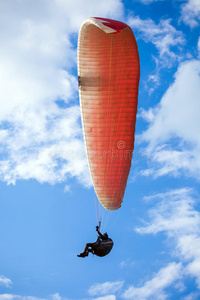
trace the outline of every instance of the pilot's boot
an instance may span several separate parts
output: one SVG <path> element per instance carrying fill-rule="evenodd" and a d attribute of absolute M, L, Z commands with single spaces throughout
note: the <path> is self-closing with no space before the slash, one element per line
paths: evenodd
<path fill-rule="evenodd" d="M 83 258 L 87 256 L 88 256 L 88 252 L 82 252 L 84 253 L 80 253 L 80 254 L 76 256 L 80 257 L 84 257 Z"/>
<path fill-rule="evenodd" d="M 77 257 L 85 257 L 84 253 L 79 253 L 81 254 L 77 255 Z"/>

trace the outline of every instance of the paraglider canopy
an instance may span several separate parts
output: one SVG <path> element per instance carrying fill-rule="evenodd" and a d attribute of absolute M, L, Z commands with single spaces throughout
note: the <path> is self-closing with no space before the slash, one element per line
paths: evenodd
<path fill-rule="evenodd" d="M 95 191 L 99 200 L 104 207 L 109 210 L 114 210 L 120 208 L 123 199 L 131 164 L 132 154 L 134 146 L 134 136 L 136 119 L 138 96 L 139 74 L 139 56 L 136 41 L 133 33 L 130 27 L 123 22 L 102 18 L 90 18 L 85 20 L 80 30 L 78 44 L 78 65 L 79 87 L 80 102 L 84 137 L 86 148 L 89 167 Z"/>

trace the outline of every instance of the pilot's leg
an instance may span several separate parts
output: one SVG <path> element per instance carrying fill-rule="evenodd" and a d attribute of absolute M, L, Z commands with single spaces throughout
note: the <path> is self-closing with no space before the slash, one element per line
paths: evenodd
<path fill-rule="evenodd" d="M 88 256 L 88 253 L 91 252 L 92 252 L 92 248 L 94 243 L 87 243 L 85 246 L 83 253 L 86 255 L 84 256 Z"/>
<path fill-rule="evenodd" d="M 83 257 L 88 256 L 89 252 L 93 252 L 92 249 L 94 243 L 87 243 L 85 246 L 84 250 L 81 254 L 80 252 L 80 255 L 76 255 L 79 257 Z"/>

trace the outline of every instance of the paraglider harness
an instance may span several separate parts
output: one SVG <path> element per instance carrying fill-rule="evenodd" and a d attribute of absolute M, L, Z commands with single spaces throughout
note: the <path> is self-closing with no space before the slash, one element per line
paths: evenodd
<path fill-rule="evenodd" d="M 109 238 L 107 233 L 101 234 L 101 232 L 99 230 L 99 226 L 96 226 L 96 230 L 98 234 L 98 236 L 97 241 L 93 244 L 91 252 L 96 255 L 102 257 L 106 255 L 110 252 L 112 248 L 114 243 L 113 242 L 111 238 Z"/>

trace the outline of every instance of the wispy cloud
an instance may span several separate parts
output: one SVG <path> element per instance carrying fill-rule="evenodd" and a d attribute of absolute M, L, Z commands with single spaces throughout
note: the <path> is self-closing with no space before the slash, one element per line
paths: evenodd
<path fill-rule="evenodd" d="M 162 65 L 166 67 L 170 67 L 174 61 L 181 59 L 180 48 L 185 43 L 185 39 L 183 33 L 179 31 L 173 26 L 171 24 L 171 19 L 160 20 L 158 24 L 157 24 L 151 19 L 142 20 L 139 16 L 134 16 L 136 17 L 131 16 L 128 21 L 129 25 L 134 29 L 136 29 L 138 33 L 138 37 L 142 39 L 147 43 L 152 43 L 156 48 L 158 50 L 159 60 L 160 61 L 156 60 L 156 63 L 160 66 Z M 176 51 L 173 50 L 175 46 Z"/>
<path fill-rule="evenodd" d="M 173 262 L 169 264 L 165 267 L 159 270 L 160 271 L 156 274 L 155 274 L 153 278 L 146 282 L 143 286 L 139 287 L 130 286 L 123 294 L 123 298 L 126 299 L 144 300 L 149 299 L 158 299 L 163 300 L 168 298 L 168 294 L 165 291 L 165 289 L 173 284 L 182 277 L 181 273 L 182 269 L 181 265 L 179 262 L 178 264 Z"/>
<path fill-rule="evenodd" d="M 189 0 L 187 1 L 182 6 L 181 15 L 181 19 L 184 23 L 188 25 L 192 28 L 199 26 L 200 22 L 200 2 L 197 0 Z"/>
<path fill-rule="evenodd" d="M 43 298 L 39 298 L 31 296 L 25 296 L 10 294 L 1 294 L 0 296 L 0 300 L 46 300 Z"/>
<path fill-rule="evenodd" d="M 137 39 L 143 39 L 146 43 L 150 43 L 154 45 L 157 51 L 157 52 L 152 53 L 152 58 L 155 63 L 155 69 L 148 75 L 148 79 L 144 85 L 147 90 L 151 95 L 160 84 L 160 71 L 164 68 L 168 68 L 175 67 L 173 66 L 184 59 L 185 53 L 183 53 L 183 46 L 186 41 L 183 33 L 175 28 L 171 23 L 172 19 L 161 19 L 157 25 L 154 20 L 150 19 L 142 19 L 138 16 L 130 16 L 128 20 L 128 24 L 132 27 L 133 31 L 136 33 Z"/>
<path fill-rule="evenodd" d="M 146 5 L 150 4 L 154 2 L 162 1 L 164 0 L 137 0 L 140 2 Z"/>
<path fill-rule="evenodd" d="M 122 270 L 122 268 L 126 268 L 127 266 L 130 267 L 134 267 L 135 263 L 135 261 L 132 261 L 132 260 L 128 258 L 129 259 L 124 260 L 119 263 L 119 266 Z"/>
<path fill-rule="evenodd" d="M 195 277 L 199 289 L 200 287 L 200 233 L 200 213 L 195 208 L 198 199 L 194 195 L 194 191 L 188 188 L 184 188 L 154 195 L 145 199 L 154 202 L 153 208 L 149 211 L 150 220 L 143 226 L 136 229 L 137 232 L 141 234 L 155 234 L 159 232 L 164 232 L 171 241 L 171 255 L 177 259 L 182 266 L 181 273 L 185 276 L 183 277 L 190 276 Z"/>
<path fill-rule="evenodd" d="M 3 275 L 0 275 L 0 285 L 7 286 L 5 287 L 10 287 L 12 285 L 12 281 L 8 278 Z"/>
<path fill-rule="evenodd" d="M 15 296 L 11 294 L 0 294 L 0 300 L 12 300 L 17 296 Z"/>
<path fill-rule="evenodd" d="M 118 291 L 123 287 L 124 282 L 122 281 L 117 281 L 113 282 L 105 282 L 100 284 L 100 283 L 95 284 L 89 288 L 88 292 L 91 296 L 104 295 L 108 294 L 113 293 L 113 294 Z"/>
<path fill-rule="evenodd" d="M 196 200 L 191 197 L 193 190 L 188 188 L 181 188 L 183 189 L 173 190 L 165 193 L 161 193 L 148 197 L 144 197 L 145 201 L 159 201 L 156 206 L 149 211 L 150 218 L 152 221 L 146 226 L 138 228 L 137 231 L 142 234 L 147 233 L 151 233 L 155 234 L 162 231 L 166 231 L 169 236 L 173 236 L 177 233 L 178 235 L 182 234 L 193 233 L 197 233 L 199 229 L 200 225 L 200 214 L 194 209 L 195 201 Z"/>
<path fill-rule="evenodd" d="M 200 61 L 196 60 L 186 61 L 180 65 L 176 74 L 174 82 L 168 89 L 157 106 L 141 114 L 146 121 L 149 122 L 149 126 L 147 130 L 143 132 L 140 138 L 148 143 L 147 152 L 149 155 L 151 164 L 149 169 L 142 171 L 143 175 L 153 175 L 157 177 L 169 174 L 173 176 L 177 176 L 181 175 L 192 176 L 200 180 L 200 161 L 199 157 L 200 141 L 200 137 L 199 133 L 200 123 L 199 115 L 200 107 L 199 97 L 200 91 L 200 76 L 199 71 L 200 65 Z"/>
<path fill-rule="evenodd" d="M 116 296 L 114 295 L 109 295 L 107 296 L 99 297 L 94 299 L 93 297 L 93 300 L 116 300 Z"/>
<path fill-rule="evenodd" d="M 10 294 L 0 294 L 0 300 L 73 300 L 74 298 L 73 299 L 71 298 L 61 296 L 59 293 L 55 293 L 55 294 L 50 295 L 44 298 L 42 298 L 31 296 L 26 296 Z M 104 296 L 96 298 L 76 298 L 76 300 L 112 300 L 116 300 L 116 296 L 114 295 L 107 295 L 105 296 Z"/>
<path fill-rule="evenodd" d="M 198 58 L 200 58 L 200 37 L 199 37 L 197 45 L 198 54 Z"/>
<path fill-rule="evenodd" d="M 190 294 L 185 297 L 184 296 L 184 300 L 198 300 L 199 299 L 200 293 L 198 292 L 191 292 Z"/>
<path fill-rule="evenodd" d="M 0 296 L 0 300 L 70 300 L 69 298 L 60 296 L 59 292 L 54 294 L 50 295 L 45 298 L 41 298 L 32 296 L 26 296 L 11 294 L 1 294 Z"/>

